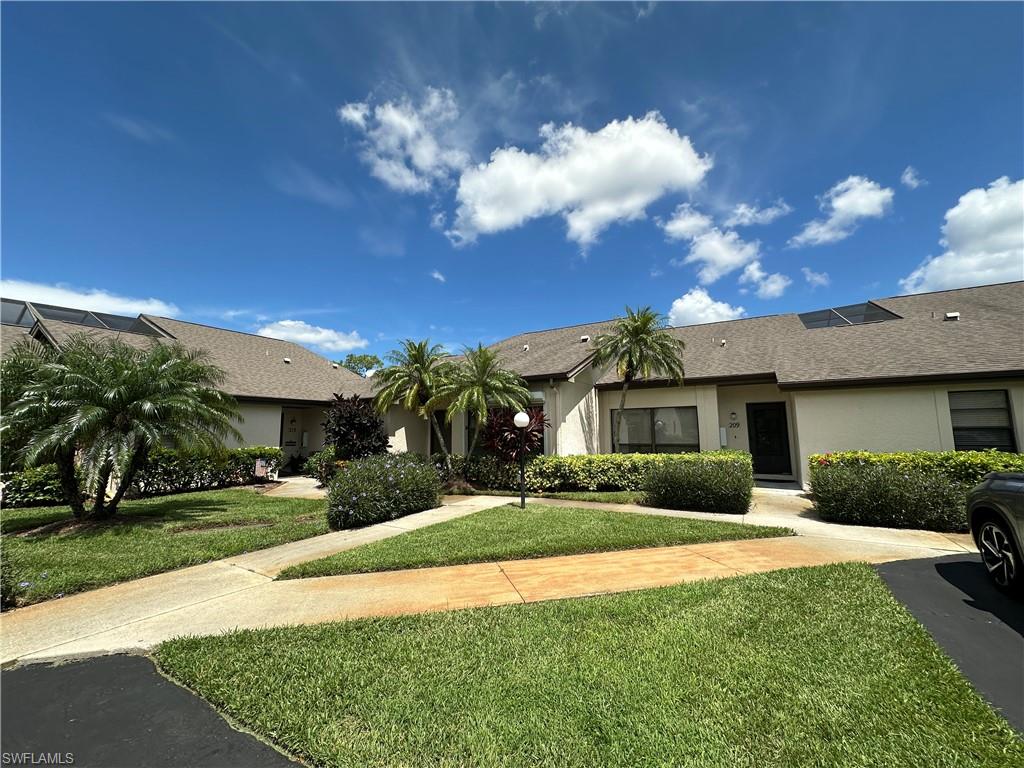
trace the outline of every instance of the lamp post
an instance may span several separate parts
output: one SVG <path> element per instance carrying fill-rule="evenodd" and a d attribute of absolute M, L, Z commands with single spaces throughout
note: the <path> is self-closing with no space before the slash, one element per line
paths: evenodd
<path fill-rule="evenodd" d="M 526 430 L 530 422 L 530 417 L 526 412 L 520 411 L 514 415 L 514 424 L 519 429 L 520 437 L 520 448 L 519 452 L 520 470 L 520 503 L 521 508 L 525 508 L 525 440 Z"/>

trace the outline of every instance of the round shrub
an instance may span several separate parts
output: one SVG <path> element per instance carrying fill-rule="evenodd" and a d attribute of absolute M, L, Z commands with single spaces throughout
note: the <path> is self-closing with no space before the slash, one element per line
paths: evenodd
<path fill-rule="evenodd" d="M 303 475 L 316 479 L 321 486 L 327 486 L 338 470 L 340 462 L 336 459 L 336 454 L 334 446 L 328 445 L 321 450 L 310 455 L 306 460 L 303 466 Z"/>
<path fill-rule="evenodd" d="M 402 453 L 373 456 L 351 461 L 341 468 L 331 483 L 328 495 L 328 524 L 334 530 L 356 527 L 391 520 L 438 506 L 440 501 L 441 483 L 437 470 L 429 461 L 415 454 Z"/>
<path fill-rule="evenodd" d="M 818 513 L 823 519 L 841 523 L 903 528 L 915 528 L 939 531 L 966 531 L 968 527 L 966 508 L 966 494 L 975 483 L 953 479 L 931 468 L 894 465 L 890 463 L 837 464 L 818 466 L 811 474 L 811 488 Z"/>
<path fill-rule="evenodd" d="M 644 487 L 646 504 L 659 508 L 739 514 L 744 514 L 749 510 L 753 487 L 753 472 L 750 454 L 731 451 L 667 455 L 664 460 L 651 464 L 647 470 Z"/>

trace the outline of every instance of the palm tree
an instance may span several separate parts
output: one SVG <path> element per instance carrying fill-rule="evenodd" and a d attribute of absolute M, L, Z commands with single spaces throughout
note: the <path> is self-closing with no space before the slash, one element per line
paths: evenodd
<path fill-rule="evenodd" d="M 385 355 L 389 365 L 375 373 L 373 380 L 378 391 L 373 402 L 379 413 L 384 414 L 394 405 L 399 404 L 406 409 L 427 419 L 440 446 L 447 470 L 451 473 L 451 460 L 448 447 L 436 418 L 435 409 L 428 405 L 438 387 L 450 374 L 453 368 L 441 345 L 431 345 L 429 340 L 417 341 L 406 339 L 400 343 L 400 348 Z"/>
<path fill-rule="evenodd" d="M 205 352 L 187 350 L 180 345 L 154 343 L 146 349 L 138 349 L 119 340 L 98 341 L 82 333 L 62 345 L 57 361 L 46 366 L 40 380 L 28 386 L 11 411 L 15 419 L 49 399 L 55 403 L 62 417 L 34 434 L 24 450 L 26 464 L 35 464 L 59 451 L 78 451 L 94 493 L 94 505 L 85 517 L 104 518 L 116 515 L 119 503 L 154 447 L 207 451 L 222 449 L 224 437 L 242 438 L 231 422 L 240 419 L 235 401 L 217 388 L 225 378 L 222 370 L 209 362 Z M 113 495 L 107 500 L 107 486 L 114 475 L 119 476 Z"/>
<path fill-rule="evenodd" d="M 0 372 L 2 387 L 0 391 L 0 418 L 2 422 L 2 432 L 0 436 L 5 470 L 22 464 L 26 447 L 33 435 L 56 424 L 69 414 L 69 405 L 52 397 L 59 353 L 54 347 L 43 345 L 34 339 L 26 338 L 15 345 L 4 358 Z M 60 445 L 49 451 L 39 451 L 38 462 L 53 462 L 57 469 L 61 489 L 75 517 L 84 516 L 85 510 L 75 464 L 75 449 L 73 445 Z M 27 388 L 38 385 L 38 395 L 23 405 L 15 417 L 13 406 L 23 399 Z"/>
<path fill-rule="evenodd" d="M 428 406 L 444 405 L 448 409 L 447 416 L 449 422 L 455 413 L 469 413 L 475 415 L 475 427 L 467 455 L 472 456 L 482 429 L 487 420 L 491 408 L 523 409 L 529 404 L 531 397 L 524 380 L 517 374 L 503 367 L 495 352 L 480 344 L 475 348 L 464 348 L 463 360 L 441 384 Z"/>
<path fill-rule="evenodd" d="M 613 451 L 619 453 L 619 435 L 629 386 L 635 379 L 644 379 L 661 374 L 681 384 L 684 374 L 682 356 L 684 343 L 667 333 L 667 320 L 648 306 L 635 311 L 626 306 L 626 316 L 616 320 L 610 332 L 602 334 L 595 340 L 596 351 L 592 362 L 597 369 L 612 363 L 623 382 L 620 403 L 613 424 Z"/>

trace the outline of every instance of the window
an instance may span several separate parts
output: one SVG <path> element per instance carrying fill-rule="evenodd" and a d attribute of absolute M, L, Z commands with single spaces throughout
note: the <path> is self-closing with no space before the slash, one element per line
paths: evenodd
<path fill-rule="evenodd" d="M 625 453 L 670 453 L 695 452 L 700 450 L 697 414 L 696 406 L 684 407 L 648 408 L 628 408 L 623 411 L 619 437 L 619 451 Z M 610 428 L 614 436 L 615 422 L 618 408 L 611 410 Z"/>
<path fill-rule="evenodd" d="M 954 437 L 955 450 L 982 450 L 994 448 L 1005 451 L 1016 452 L 1016 444 L 1012 423 L 1008 396 L 1006 390 L 980 390 L 976 391 L 952 391 L 948 393 Z"/>
<path fill-rule="evenodd" d="M 807 329 L 829 327 L 840 327 L 885 321 L 899 318 L 899 316 L 871 302 L 863 303 L 802 313 L 797 315 Z"/>

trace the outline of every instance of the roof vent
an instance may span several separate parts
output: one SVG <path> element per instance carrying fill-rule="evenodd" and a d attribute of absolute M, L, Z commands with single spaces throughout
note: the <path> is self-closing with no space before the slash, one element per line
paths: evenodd
<path fill-rule="evenodd" d="M 282 359 L 285 364 L 289 364 L 291 363 L 291 359 L 289 357 L 286 357 Z"/>
<path fill-rule="evenodd" d="M 337 370 L 339 367 L 340 366 L 336 363 L 331 363 L 331 368 Z"/>
<path fill-rule="evenodd" d="M 581 335 L 580 338 L 580 343 L 588 343 L 590 340 L 590 335 Z"/>
<path fill-rule="evenodd" d="M 529 344 L 524 344 L 522 348 L 522 351 L 525 352 L 529 351 L 530 347 L 529 348 Z"/>
<path fill-rule="evenodd" d="M 952 312 L 946 312 L 944 316 L 944 321 L 958 321 L 960 318 L 960 314 L 957 310 Z"/>
<path fill-rule="evenodd" d="M 726 340 L 723 338 L 718 341 L 720 347 L 725 347 L 726 345 Z"/>

